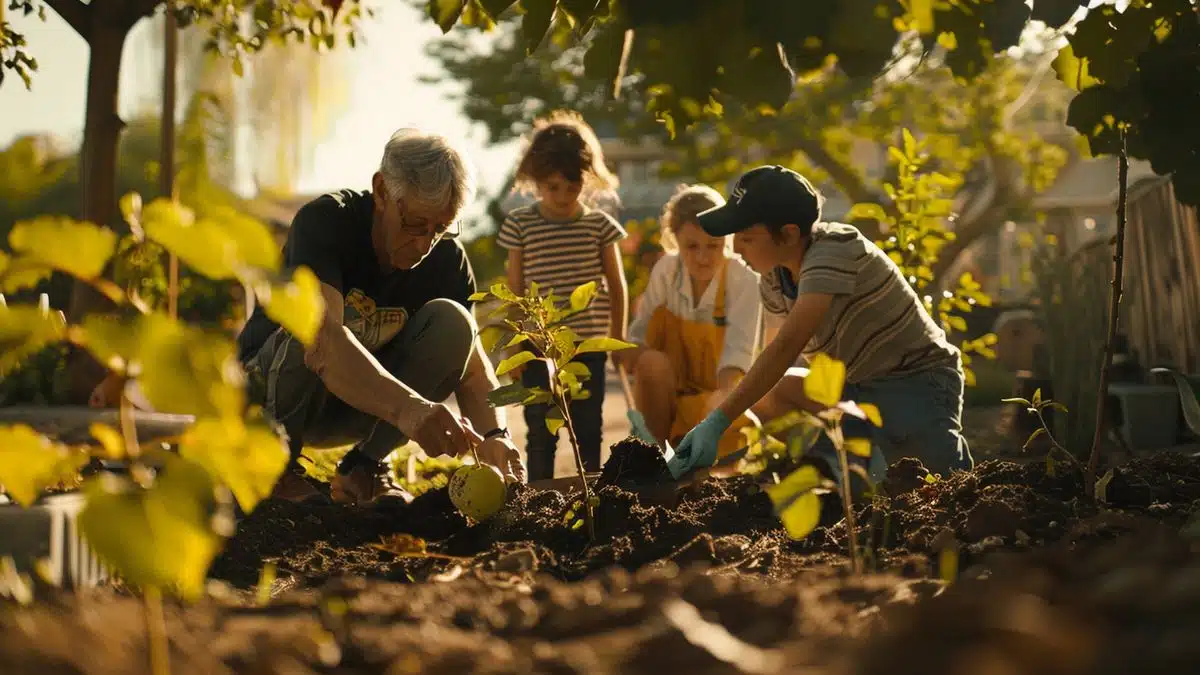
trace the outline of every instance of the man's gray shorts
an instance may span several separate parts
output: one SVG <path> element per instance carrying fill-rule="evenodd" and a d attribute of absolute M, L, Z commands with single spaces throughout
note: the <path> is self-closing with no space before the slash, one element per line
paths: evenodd
<path fill-rule="evenodd" d="M 381 460 L 393 450 L 407 442 L 405 435 L 389 423 L 353 408 L 329 392 L 320 379 L 305 363 L 303 345 L 284 330 L 279 329 L 269 337 L 257 353 L 246 365 L 251 382 L 251 401 L 262 404 L 265 415 L 286 430 L 294 462 L 304 446 L 324 447 L 351 444 L 371 458 Z M 388 372 L 429 400 L 439 402 L 448 398 L 461 382 L 478 332 L 473 317 L 463 306 L 449 299 L 434 299 L 426 304 L 411 317 L 397 336 L 373 354 Z"/>

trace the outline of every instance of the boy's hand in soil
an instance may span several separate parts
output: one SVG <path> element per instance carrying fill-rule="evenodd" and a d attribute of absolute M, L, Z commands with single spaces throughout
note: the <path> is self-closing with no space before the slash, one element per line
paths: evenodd
<path fill-rule="evenodd" d="M 720 439 L 732 423 L 719 408 L 712 412 L 687 434 L 675 450 L 674 455 L 668 463 L 668 467 L 675 479 L 697 468 L 708 467 L 714 463 L 717 457 Z"/>

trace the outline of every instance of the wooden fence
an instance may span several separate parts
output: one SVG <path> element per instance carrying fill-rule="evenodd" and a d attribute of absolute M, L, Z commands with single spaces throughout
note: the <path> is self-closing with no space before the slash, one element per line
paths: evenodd
<path fill-rule="evenodd" d="M 1120 326 L 1144 366 L 1170 366 L 1191 373 L 1200 373 L 1200 222 L 1196 208 L 1183 205 L 1175 199 L 1174 189 L 1169 180 L 1156 178 L 1142 183 L 1131 190 L 1126 238 L 1124 295 L 1120 309 Z"/>

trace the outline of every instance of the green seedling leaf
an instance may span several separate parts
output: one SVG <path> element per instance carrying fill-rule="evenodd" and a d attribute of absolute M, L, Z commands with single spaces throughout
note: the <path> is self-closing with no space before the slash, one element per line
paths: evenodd
<path fill-rule="evenodd" d="M 1028 408 L 1033 407 L 1030 401 L 1026 399 L 1022 398 L 1006 398 L 1001 400 L 1002 403 L 1019 404 L 1023 407 Z"/>
<path fill-rule="evenodd" d="M 819 522 L 820 514 L 820 500 L 816 490 L 822 486 L 823 480 L 818 470 L 810 465 L 805 465 L 790 474 L 778 484 L 769 486 L 765 490 L 788 534 L 794 540 L 803 539 L 814 530 Z"/>
<path fill-rule="evenodd" d="M 209 217 L 197 220 L 194 211 L 172 199 L 159 198 L 142 208 L 141 222 L 147 238 L 155 241 L 201 275 L 216 280 L 232 279 L 253 269 L 275 272 L 279 268 L 280 254 L 269 230 L 260 222 L 237 214 L 231 210 L 216 217 Z"/>
<path fill-rule="evenodd" d="M 290 280 L 279 283 L 259 282 L 256 286 L 255 291 L 267 315 L 307 347 L 313 343 L 324 317 L 325 304 L 316 275 L 309 268 L 301 266 L 295 270 Z"/>
<path fill-rule="evenodd" d="M 575 351 L 575 355 L 594 352 L 611 352 L 634 348 L 636 345 L 618 339 L 606 337 L 597 337 L 583 340 L 578 346 Z"/>
<path fill-rule="evenodd" d="M 1044 427 L 1040 427 L 1032 432 L 1023 445 L 1022 450 L 1024 451 L 1028 450 L 1035 440 L 1046 433 L 1046 429 Z"/>
<path fill-rule="evenodd" d="M 115 428 L 106 424 L 96 422 L 89 425 L 89 434 L 100 444 L 102 456 L 108 460 L 121 460 L 127 453 L 124 439 L 121 433 Z"/>
<path fill-rule="evenodd" d="M 522 352 L 501 361 L 496 370 L 496 376 L 503 376 L 518 367 L 535 360 L 536 356 L 531 351 L 522 351 Z"/>
<path fill-rule="evenodd" d="M 877 406 L 865 403 L 859 404 L 853 401 L 840 401 L 835 407 L 835 409 L 862 420 L 871 422 L 875 426 L 879 427 L 883 426 L 880 412 Z"/>
<path fill-rule="evenodd" d="M 139 382 L 143 393 L 156 410 L 218 418 L 241 414 L 244 399 L 242 374 L 237 365 L 235 344 L 226 335 L 188 326 L 159 313 L 152 313 L 141 317 L 137 347 L 137 361 L 141 364 L 152 364 L 154 367 L 142 367 Z"/>
<path fill-rule="evenodd" d="M 92 280 L 99 277 L 116 249 L 117 235 L 110 229 L 60 216 L 42 216 L 33 220 L 16 222 L 9 234 L 9 245 L 13 252 L 37 264 L 57 270 L 83 280 Z"/>
<path fill-rule="evenodd" d="M 16 306 L 0 306 L 0 378 L 13 371 L 27 357 L 40 351 L 48 345 L 59 342 L 66 337 L 66 324 L 58 312 L 44 311 L 37 307 L 20 305 Z"/>
<path fill-rule="evenodd" d="M 888 222 L 888 217 L 883 207 L 878 204 L 870 203 L 858 203 L 851 207 L 844 218 L 848 221 L 860 219 L 874 220 L 882 222 Z"/>
<path fill-rule="evenodd" d="M 817 353 L 809 365 L 809 373 L 804 379 L 804 392 L 809 399 L 828 408 L 834 408 L 840 401 L 845 381 L 846 368 L 844 363 L 831 358 L 823 353 Z"/>
<path fill-rule="evenodd" d="M 490 287 L 490 294 L 505 302 L 515 303 L 519 302 L 520 298 L 508 288 L 506 284 L 497 282 Z"/>
<path fill-rule="evenodd" d="M 519 381 L 514 383 L 502 386 L 489 392 L 488 399 L 490 405 L 497 408 L 524 403 L 534 392 L 530 389 L 524 386 Z"/>
<path fill-rule="evenodd" d="M 216 504 L 212 479 L 202 467 L 178 457 L 166 455 L 166 464 L 149 489 L 143 489 L 128 480 L 104 473 L 85 484 L 86 505 L 77 518 L 83 534 L 99 558 L 116 569 L 122 578 L 140 586 L 170 590 L 186 600 L 196 600 L 203 592 L 208 568 L 220 548 L 222 537 L 213 527 Z"/>
<path fill-rule="evenodd" d="M 916 24 L 917 31 L 922 35 L 927 35 L 932 33 L 934 29 L 934 0 L 909 0 L 909 10 Z"/>
<path fill-rule="evenodd" d="M 26 425 L 0 426 L 0 486 L 17 503 L 24 507 L 30 507 L 45 488 L 53 486 L 81 467 L 87 460 L 86 455 L 55 442 Z"/>
<path fill-rule="evenodd" d="M 490 297 L 490 293 L 486 291 L 481 291 L 473 294 L 469 296 L 468 301 L 474 303 L 486 301 Z"/>
<path fill-rule="evenodd" d="M 486 352 L 493 352 L 499 345 L 501 340 L 510 332 L 503 327 L 492 324 L 484 327 L 479 334 L 479 338 L 481 345 Z"/>
<path fill-rule="evenodd" d="M 51 277 L 54 270 L 50 267 L 25 257 L 12 257 L 0 250 L 0 293 L 15 293 L 21 290 L 34 288 Z"/>
<path fill-rule="evenodd" d="M 515 347 L 530 339 L 530 337 L 527 333 L 519 332 L 513 336 L 511 340 L 505 345 L 505 349 Z"/>
<path fill-rule="evenodd" d="M 570 373 L 580 382 L 587 381 L 591 376 L 591 372 L 587 365 L 576 361 L 572 361 L 561 366 L 561 370 Z"/>
<path fill-rule="evenodd" d="M 562 412 L 556 407 L 552 407 L 548 412 L 545 419 L 546 426 L 551 435 L 557 435 L 558 431 L 564 426 L 565 422 Z"/>
<path fill-rule="evenodd" d="M 202 419 L 188 429 L 181 440 L 179 451 L 181 456 L 206 469 L 216 480 L 229 488 L 244 512 L 251 513 L 261 500 L 268 496 L 288 463 L 289 455 L 287 445 L 265 425 L 247 426 L 240 417 Z"/>
<path fill-rule="evenodd" d="M 1097 500 L 1102 503 L 1107 503 L 1107 489 L 1111 482 L 1114 476 L 1114 469 L 1110 468 L 1101 477 L 1096 480 L 1094 493 Z"/>
<path fill-rule="evenodd" d="M 597 293 L 598 286 L 595 281 L 591 281 L 578 287 L 571 293 L 569 301 L 571 310 L 576 312 L 584 310 L 590 305 Z"/>
<path fill-rule="evenodd" d="M 872 443 L 870 439 L 860 438 L 847 438 L 844 442 L 844 447 L 847 452 L 854 455 L 865 458 L 870 458 L 872 454 Z"/>

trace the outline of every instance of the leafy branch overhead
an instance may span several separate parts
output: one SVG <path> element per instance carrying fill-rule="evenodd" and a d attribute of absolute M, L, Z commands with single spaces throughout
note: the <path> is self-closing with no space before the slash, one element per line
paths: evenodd
<path fill-rule="evenodd" d="M 599 0 L 499 0 L 429 0 L 428 11 L 446 32 L 457 23 L 490 29 L 497 20 L 518 14 L 525 51 L 530 54 L 563 35 L 550 29 L 565 22 L 574 41 L 586 50 L 582 66 L 588 77 L 610 81 L 616 91 L 633 88 L 648 95 L 648 108 L 673 132 L 715 115 L 731 104 L 771 116 L 794 97 L 795 85 L 817 71 L 837 70 L 853 79 L 883 76 L 900 66 L 901 44 L 918 39 L 923 58 L 944 63 L 956 77 L 971 80 L 985 72 L 996 55 L 1018 44 L 1032 20 L 1067 33 L 1069 48 L 1060 59 L 1059 77 L 1082 90 L 1072 103 L 1069 123 L 1091 140 L 1093 153 L 1113 153 L 1116 124 L 1131 127 L 1130 154 L 1150 160 L 1158 174 L 1173 173 L 1181 200 L 1200 203 L 1200 129 L 1191 123 L 1200 113 L 1200 19 L 1188 0 L 1133 0 L 1123 13 L 1106 4 L 1093 8 L 1077 26 L 1070 23 L 1089 3 L 1072 0 L 844 0 L 837 2 L 804 3 L 787 0 Z"/>

